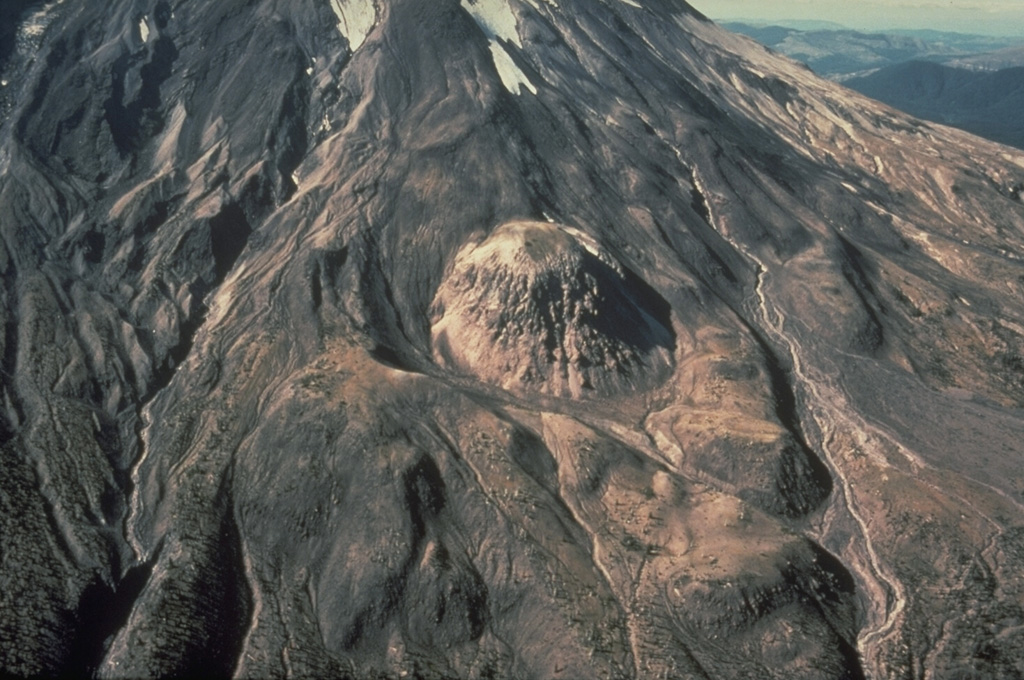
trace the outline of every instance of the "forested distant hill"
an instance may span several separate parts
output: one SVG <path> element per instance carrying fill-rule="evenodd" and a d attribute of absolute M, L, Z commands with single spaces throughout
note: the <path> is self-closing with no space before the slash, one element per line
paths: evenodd
<path fill-rule="evenodd" d="M 1020 115 L 1024 107 L 1024 68 L 1018 67 L 991 72 L 970 70 L 921 61 L 912 61 L 881 69 L 867 76 L 847 80 L 844 84 L 862 93 L 922 118 L 954 126 L 1002 143 L 1024 148 L 1024 118 Z"/>
<path fill-rule="evenodd" d="M 759 26 L 735 22 L 723 24 L 728 29 L 751 37 L 774 50 L 806 64 L 817 73 L 885 103 L 924 119 L 960 128 L 998 142 L 1024 148 L 1024 118 L 1020 114 L 1024 100 L 1024 46 L 1010 43 L 1012 39 L 931 31 L 901 31 L 890 34 L 869 34 L 848 30 L 807 30 L 786 26 Z"/>

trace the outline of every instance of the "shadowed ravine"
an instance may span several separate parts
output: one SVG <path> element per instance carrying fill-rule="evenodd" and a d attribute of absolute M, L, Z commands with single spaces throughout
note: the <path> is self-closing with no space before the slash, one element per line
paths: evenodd
<path fill-rule="evenodd" d="M 810 416 L 810 421 L 800 428 L 811 437 L 812 445 L 825 462 L 836 484 L 828 507 L 824 510 L 817 538 L 826 546 L 832 547 L 844 557 L 856 575 L 860 591 L 868 601 L 865 623 L 858 634 L 857 647 L 863 657 L 872 658 L 878 639 L 889 633 L 897 623 L 905 605 L 902 587 L 880 560 L 873 546 L 869 529 L 854 500 L 851 483 L 837 463 L 838 457 L 831 447 L 837 443 L 836 428 L 854 432 L 863 428 L 853 427 L 845 414 L 848 408 L 847 403 L 830 396 L 835 388 L 825 375 L 811 381 L 800 360 L 806 353 L 797 338 L 787 332 L 785 313 L 773 305 L 767 292 L 769 271 L 764 262 L 746 247 L 727 235 L 727 240 L 756 266 L 756 280 L 753 300 L 756 304 L 757 326 L 766 331 L 770 341 L 782 348 L 788 356 L 789 376 L 802 407 L 798 411 Z M 846 543 L 836 543 L 832 536 L 846 536 Z M 707 220 L 714 226 L 713 215 L 708 211 Z M 854 531 L 852 537 L 845 532 L 852 527 Z"/>

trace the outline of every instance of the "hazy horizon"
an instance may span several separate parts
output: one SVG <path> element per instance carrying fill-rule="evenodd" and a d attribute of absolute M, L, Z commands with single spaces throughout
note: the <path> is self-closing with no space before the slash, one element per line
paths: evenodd
<path fill-rule="evenodd" d="M 986 35 L 1024 37 L 1024 3 L 1019 0 L 947 0 L 943 3 L 932 0 L 851 0 L 841 3 L 819 0 L 689 0 L 692 6 L 716 21 L 743 20 L 763 22 L 796 21 L 822 21 L 838 23 L 850 29 L 876 31 L 907 29 L 926 29 Z"/>

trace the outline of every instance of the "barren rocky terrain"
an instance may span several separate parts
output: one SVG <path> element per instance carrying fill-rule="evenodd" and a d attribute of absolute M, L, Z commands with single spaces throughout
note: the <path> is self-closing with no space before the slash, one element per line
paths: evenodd
<path fill-rule="evenodd" d="M 1024 154 L 899 113 L 817 77 L 804 67 L 717 27 L 679 0 L 220 0 L 13 3 L 13 48 L 0 53 L 0 655 L 0 672 L 17 676 L 463 678 L 1011 678 L 1024 676 Z"/>

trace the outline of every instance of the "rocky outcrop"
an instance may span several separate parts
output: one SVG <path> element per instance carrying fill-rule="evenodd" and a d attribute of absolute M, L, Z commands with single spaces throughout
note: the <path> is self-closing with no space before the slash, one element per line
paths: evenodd
<path fill-rule="evenodd" d="M 443 281 L 431 310 L 434 354 L 442 364 L 517 393 L 535 392 L 566 397 L 608 396 L 650 388 L 669 375 L 673 365 L 674 340 L 668 306 L 656 292 L 628 272 L 588 236 L 576 229 L 543 222 L 512 222 L 499 226 L 482 242 L 465 246 L 456 256 L 451 274 Z"/>

